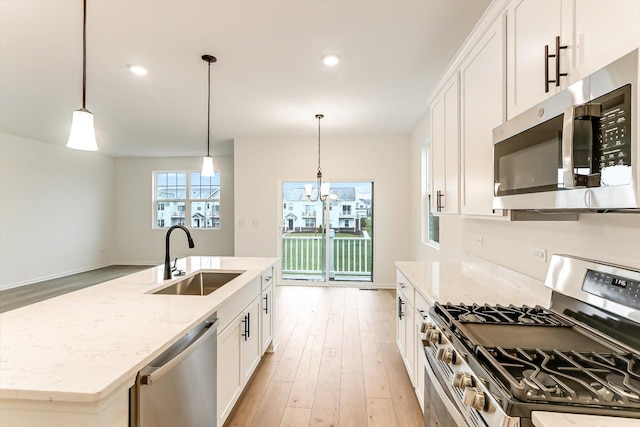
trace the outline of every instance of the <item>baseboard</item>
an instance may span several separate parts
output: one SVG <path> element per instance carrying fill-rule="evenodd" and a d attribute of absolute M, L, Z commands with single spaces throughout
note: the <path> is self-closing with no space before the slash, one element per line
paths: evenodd
<path fill-rule="evenodd" d="M 68 271 L 40 277 L 23 281 L 0 286 L 0 291 L 5 290 L 11 289 L 32 284 L 55 279 L 75 274 L 83 273 L 89 271 L 110 266 L 115 264 L 110 262 L 110 263 L 99 264 L 97 265 L 85 267 Z"/>

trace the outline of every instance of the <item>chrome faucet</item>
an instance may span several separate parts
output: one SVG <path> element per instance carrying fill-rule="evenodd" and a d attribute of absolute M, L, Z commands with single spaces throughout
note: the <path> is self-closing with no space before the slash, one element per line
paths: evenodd
<path fill-rule="evenodd" d="M 166 237 L 166 249 L 165 253 L 164 274 L 164 280 L 172 279 L 172 271 L 170 257 L 170 235 L 173 230 L 177 228 L 182 229 L 186 233 L 188 241 L 189 248 L 194 248 L 194 243 L 189 231 L 187 228 L 181 225 L 174 225 L 167 230 Z"/>

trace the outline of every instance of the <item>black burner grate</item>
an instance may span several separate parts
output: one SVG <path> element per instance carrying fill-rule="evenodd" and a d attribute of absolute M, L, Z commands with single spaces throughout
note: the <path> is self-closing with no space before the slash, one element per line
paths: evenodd
<path fill-rule="evenodd" d="M 450 326 L 454 320 L 463 323 L 511 324 L 547 326 L 569 326 L 571 325 L 552 312 L 540 306 L 535 307 L 510 305 L 508 306 L 484 304 L 485 305 L 474 304 L 470 305 L 462 304 L 442 304 L 436 303 L 435 310 L 446 318 Z"/>
<path fill-rule="evenodd" d="M 492 347 L 476 347 L 476 354 L 481 362 L 497 381 L 516 398 L 525 402 L 552 402 L 573 405 L 593 405 L 603 407 L 619 407 L 640 409 L 640 361 L 638 355 L 631 353 L 566 352 L 551 350 Z"/>

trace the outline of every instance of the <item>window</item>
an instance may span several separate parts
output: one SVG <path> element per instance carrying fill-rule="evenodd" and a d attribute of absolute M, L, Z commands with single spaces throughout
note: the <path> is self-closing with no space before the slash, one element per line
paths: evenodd
<path fill-rule="evenodd" d="M 309 218 L 305 219 L 305 227 L 308 228 L 315 228 L 315 219 L 307 219 Z"/>
<path fill-rule="evenodd" d="M 220 174 L 216 173 L 213 177 L 202 177 L 199 172 L 180 171 L 176 172 L 154 172 L 154 190 L 155 220 L 156 228 L 166 228 L 176 225 L 186 225 L 192 228 L 204 228 L 215 229 L 220 228 Z"/>
<path fill-rule="evenodd" d="M 350 215 L 351 213 L 351 205 L 343 205 L 342 208 L 342 213 L 346 215 Z"/>
<path fill-rule="evenodd" d="M 431 164 L 430 160 L 431 152 L 430 140 L 427 140 L 422 149 L 421 163 L 422 185 L 422 225 L 423 243 L 427 244 L 434 247 L 439 248 L 439 242 L 440 238 L 439 231 L 439 217 L 433 214 L 431 207 L 432 194 L 431 196 L 430 168 Z"/>

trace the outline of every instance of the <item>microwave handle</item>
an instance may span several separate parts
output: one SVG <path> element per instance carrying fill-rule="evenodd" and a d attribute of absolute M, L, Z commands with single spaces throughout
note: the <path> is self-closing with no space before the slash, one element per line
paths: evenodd
<path fill-rule="evenodd" d="M 573 145 L 574 139 L 574 124 L 575 120 L 584 120 L 585 118 L 591 120 L 602 117 L 602 105 L 597 103 L 588 103 L 584 104 L 571 106 L 566 109 L 564 114 L 562 140 L 563 188 L 577 188 L 579 180 L 574 172 L 574 149 Z M 588 185 L 588 181 L 582 180 L 585 184 L 583 185 Z"/>
<path fill-rule="evenodd" d="M 564 188 L 575 188 L 574 164 L 573 151 L 574 124 L 575 118 L 575 107 L 572 105 L 565 110 L 563 122 L 562 143 L 562 154 L 563 176 L 563 184 Z"/>

